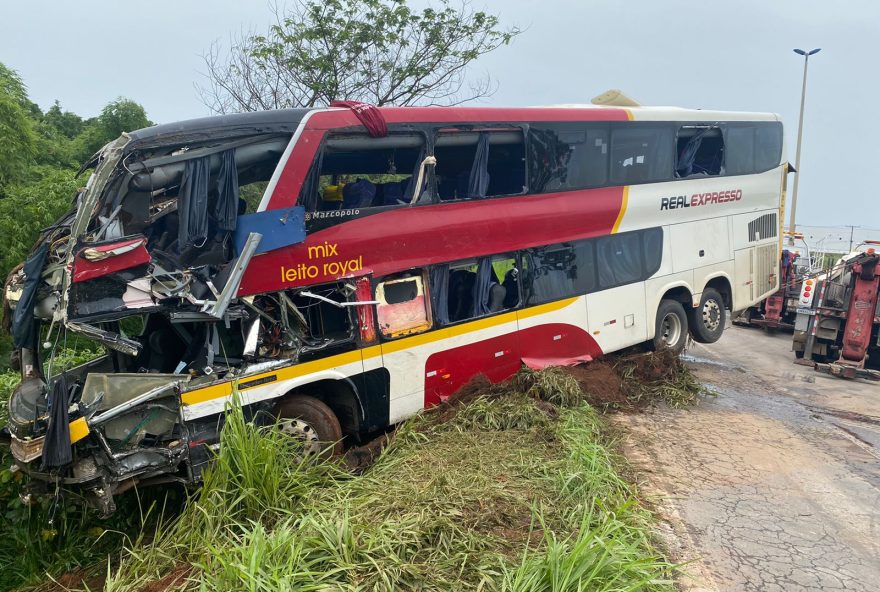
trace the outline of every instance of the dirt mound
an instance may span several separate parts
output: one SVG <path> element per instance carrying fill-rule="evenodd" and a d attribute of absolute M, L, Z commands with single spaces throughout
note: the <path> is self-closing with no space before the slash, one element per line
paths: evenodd
<path fill-rule="evenodd" d="M 623 356 L 616 361 L 615 367 L 620 375 L 624 378 L 629 378 L 646 383 L 668 380 L 675 380 L 684 369 L 682 362 L 676 355 L 666 349 L 648 354 L 634 354 L 627 356 Z"/>
<path fill-rule="evenodd" d="M 593 406 L 601 408 L 614 407 L 628 407 L 630 403 L 622 387 L 621 377 L 616 373 L 613 365 L 605 361 L 595 361 L 590 363 L 582 365 L 562 368 L 563 371 L 573 377 L 578 383 L 584 394 L 584 399 Z"/>

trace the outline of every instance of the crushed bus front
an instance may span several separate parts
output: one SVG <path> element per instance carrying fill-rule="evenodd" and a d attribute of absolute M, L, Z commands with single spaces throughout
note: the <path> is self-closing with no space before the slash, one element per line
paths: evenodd
<path fill-rule="evenodd" d="M 139 484 L 196 481 L 218 443 L 225 398 L 213 396 L 271 382 L 270 373 L 334 351 L 355 349 L 357 316 L 354 279 L 311 288 L 238 298 L 240 283 L 248 263 L 255 254 L 305 239 L 303 217 L 299 209 L 259 213 L 257 203 L 269 196 L 277 180 L 279 164 L 307 110 L 288 110 L 205 119 L 151 128 L 125 135 L 105 146 L 86 166 L 95 166 L 86 186 L 76 197 L 76 208 L 44 232 L 25 263 L 6 280 L 5 295 L 12 317 L 14 360 L 23 375 L 9 402 L 9 430 L 18 470 L 26 471 L 35 492 L 58 485 L 87 494 L 107 514 L 114 509 L 113 495 Z M 102 345 L 105 354 L 63 373 L 52 373 L 55 354 L 70 337 Z M 272 399 L 249 401 L 248 413 L 272 412 Z M 206 402 L 197 413 L 185 407 L 187 400 Z"/>

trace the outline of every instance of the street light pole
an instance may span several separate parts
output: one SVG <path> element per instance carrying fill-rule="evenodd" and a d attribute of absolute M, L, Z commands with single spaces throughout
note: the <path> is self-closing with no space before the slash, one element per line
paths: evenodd
<path fill-rule="evenodd" d="M 804 66 L 798 130 L 796 153 L 795 171 L 795 175 L 792 193 L 791 207 L 789 227 L 789 232 L 793 233 L 796 229 L 795 216 L 796 218 L 798 184 L 800 175 L 800 163 L 802 139 L 805 98 L 807 82 L 808 57 L 819 52 L 822 48 L 817 48 L 809 51 L 798 49 L 792 50 L 798 54 L 804 56 Z"/>

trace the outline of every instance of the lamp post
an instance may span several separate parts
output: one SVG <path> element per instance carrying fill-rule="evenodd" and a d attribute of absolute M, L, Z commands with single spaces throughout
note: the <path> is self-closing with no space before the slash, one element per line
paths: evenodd
<path fill-rule="evenodd" d="M 791 208 L 789 228 L 789 232 L 793 233 L 796 229 L 795 218 L 796 214 L 798 185 L 800 173 L 800 164 L 803 124 L 804 110 L 807 79 L 808 57 L 819 52 L 822 48 L 818 48 L 807 51 L 798 48 L 793 50 L 796 54 L 804 56 L 804 65 L 802 89 L 798 130 L 795 167 L 796 171 L 792 193 Z"/>

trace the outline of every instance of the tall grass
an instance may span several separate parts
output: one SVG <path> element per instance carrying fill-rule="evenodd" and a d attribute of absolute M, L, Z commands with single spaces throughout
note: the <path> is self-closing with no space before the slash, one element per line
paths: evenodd
<path fill-rule="evenodd" d="M 260 591 L 280 590 L 403 591 L 481 590 L 488 592 L 563 592 L 579 590 L 671 590 L 670 577 L 673 567 L 663 560 L 651 535 L 651 517 L 635 500 L 633 489 L 617 472 L 619 461 L 607 444 L 599 414 L 577 398 L 564 377 L 533 373 L 458 408 L 449 421 L 439 423 L 429 414 L 412 419 L 400 428 L 376 464 L 361 477 L 353 477 L 334 464 L 313 461 L 277 429 L 255 427 L 236 406 L 227 413 L 218 454 L 201 488 L 173 523 L 161 522 L 108 561 L 105 590 L 116 592 L 141 590 Z"/>
<path fill-rule="evenodd" d="M 585 405 L 549 410 L 522 391 L 475 400 L 443 424 L 419 417 L 403 426 L 377 463 L 363 477 L 351 478 L 332 465 L 309 462 L 280 433 L 254 427 L 235 409 L 229 413 L 219 454 L 199 496 L 171 529 L 159 535 L 153 544 L 129 550 L 106 588 L 115 591 L 136 590 L 183 564 L 192 568 L 182 587 L 206 591 L 335 590 L 440 590 L 535 591 L 669 589 L 670 566 L 662 559 L 651 540 L 650 517 L 634 500 L 632 490 L 616 471 L 617 459 L 603 443 L 601 421 L 593 409 Z"/>

